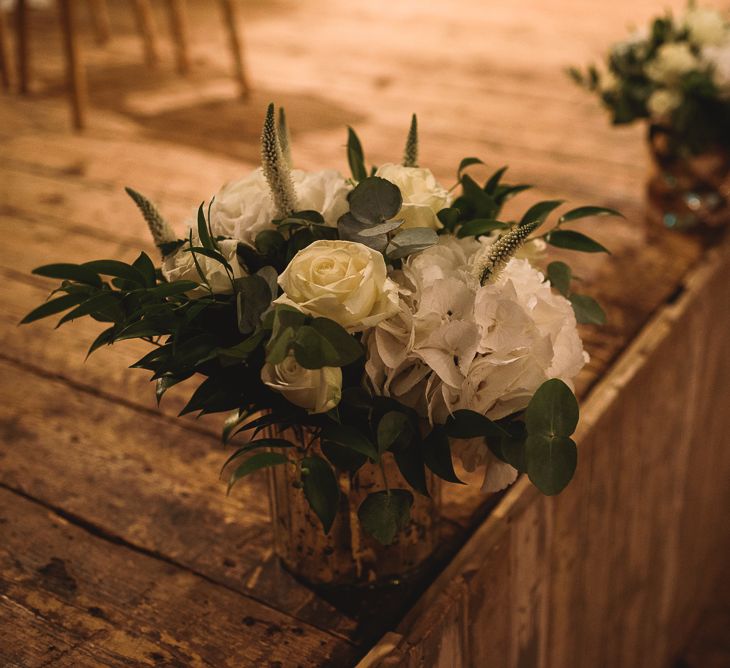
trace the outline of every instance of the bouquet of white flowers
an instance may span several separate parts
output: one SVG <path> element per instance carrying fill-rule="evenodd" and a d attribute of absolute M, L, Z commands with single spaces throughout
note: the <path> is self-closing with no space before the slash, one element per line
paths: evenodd
<path fill-rule="evenodd" d="M 229 488 L 253 471 L 267 467 L 291 467 L 298 482 L 289 494 L 304 494 L 327 533 L 333 524 L 339 505 L 338 473 L 392 457 L 411 489 L 386 488 L 367 497 L 358 510 L 362 526 L 384 544 L 394 539 L 398 529 L 407 525 L 413 493 L 428 495 L 424 471 L 458 484 L 452 454 L 468 469 L 484 468 L 484 489 L 501 490 L 523 470 L 546 495 L 560 492 L 571 479 L 578 459 L 573 435 L 579 412 L 570 384 L 587 360 L 577 329 L 577 321 L 602 323 L 604 314 L 592 298 L 572 292 L 570 267 L 560 261 L 549 264 L 546 277 L 531 263 L 550 245 L 587 252 L 606 251 L 599 243 L 567 226 L 576 219 L 617 212 L 599 207 L 582 207 L 565 212 L 548 232 L 531 237 L 562 201 L 539 202 L 514 223 L 499 220 L 504 201 L 529 187 L 504 184 L 501 168 L 481 186 L 465 172 L 478 158 L 463 159 L 452 191 L 443 188 L 428 169 L 418 167 L 418 138 L 414 115 L 402 163 L 366 169 L 361 143 L 350 129 L 347 150 L 352 179 L 331 170 L 312 173 L 292 169 L 285 115 L 276 116 L 273 105 L 268 109 L 262 137 L 262 168 L 222 188 L 180 237 L 145 197 L 127 189 L 145 217 L 163 260 L 158 268 L 144 252 L 131 264 L 110 260 L 41 266 L 34 273 L 63 281 L 52 297 L 24 318 L 25 323 L 68 310 L 60 323 L 86 316 L 107 324 L 89 350 L 126 339 L 143 339 L 154 346 L 135 366 L 153 372 L 158 400 L 171 387 L 196 375 L 203 378 L 182 413 L 230 413 L 224 428 L 225 442 L 248 435 L 227 461 Z"/>
<path fill-rule="evenodd" d="M 648 31 L 635 31 L 628 40 L 615 44 L 607 56 L 605 68 L 588 67 L 585 72 L 571 67 L 570 74 L 579 84 L 598 94 L 606 107 L 611 111 L 614 123 L 622 125 L 644 117 L 670 131 L 674 147 L 696 155 L 709 149 L 730 147 L 730 23 L 720 12 L 691 4 L 681 18 L 675 18 L 670 14 L 655 19 Z"/>

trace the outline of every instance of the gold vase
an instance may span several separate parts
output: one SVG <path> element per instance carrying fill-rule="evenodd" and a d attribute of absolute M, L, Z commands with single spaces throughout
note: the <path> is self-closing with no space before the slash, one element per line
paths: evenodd
<path fill-rule="evenodd" d="M 382 459 L 382 467 L 369 461 L 354 473 L 337 471 L 340 494 L 339 508 L 330 531 L 325 535 L 321 522 L 309 505 L 299 483 L 295 467 L 286 465 L 269 468 L 270 499 L 275 551 L 285 568 L 301 579 L 316 585 L 370 586 L 395 583 L 414 575 L 424 568 L 438 545 L 441 485 L 439 479 L 427 470 L 426 475 L 430 498 L 413 491 L 414 500 L 409 524 L 399 533 L 391 545 L 383 545 L 365 532 L 359 522 L 357 511 L 362 501 L 371 493 L 385 490 L 383 474 L 391 489 L 411 489 L 400 473 L 392 455 L 387 452 Z M 267 436 L 287 439 L 294 443 L 300 440 L 293 429 L 284 433 L 272 430 Z M 314 442 L 308 452 L 321 456 L 319 445 Z"/>
<path fill-rule="evenodd" d="M 713 146 L 700 154 L 691 154 L 679 150 L 671 129 L 657 124 L 652 124 L 649 129 L 649 146 L 653 169 L 647 185 L 649 221 L 669 229 L 701 231 L 722 226 L 730 223 L 730 151 Z"/>

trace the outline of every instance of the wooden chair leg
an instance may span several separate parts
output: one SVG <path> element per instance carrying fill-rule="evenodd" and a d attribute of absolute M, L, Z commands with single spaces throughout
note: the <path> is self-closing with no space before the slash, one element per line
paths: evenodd
<path fill-rule="evenodd" d="M 91 18 L 97 43 L 104 44 L 108 42 L 110 38 L 111 32 L 107 1 L 105 0 L 88 0 Z"/>
<path fill-rule="evenodd" d="M 177 68 L 180 73 L 184 75 L 190 71 L 190 63 L 188 51 L 188 37 L 185 0 L 167 0 L 167 5 L 170 27 L 175 49 Z"/>
<path fill-rule="evenodd" d="M 245 66 L 243 52 L 244 46 L 238 29 L 236 8 L 234 4 L 234 0 L 219 0 L 223 15 L 224 25 L 227 30 L 230 48 L 234 64 L 236 77 L 239 83 L 241 96 L 246 99 L 250 92 L 250 85 Z"/>
<path fill-rule="evenodd" d="M 134 0 L 134 9 L 138 30 L 142 37 L 145 59 L 148 66 L 153 67 L 159 62 L 159 55 L 156 40 L 156 33 L 153 15 L 149 0 Z"/>
<path fill-rule="evenodd" d="M 28 93 L 29 87 L 29 58 L 28 9 L 26 0 L 17 0 L 15 10 L 16 42 L 17 56 L 18 80 L 19 92 L 24 95 Z"/>
<path fill-rule="evenodd" d="M 74 127 L 79 130 L 84 128 L 85 124 L 87 97 L 87 91 L 85 73 L 81 60 L 81 56 L 76 32 L 77 0 L 58 0 L 58 5 L 65 56 L 70 100 Z"/>
<path fill-rule="evenodd" d="M 5 13 L 1 8 L 0 10 L 0 78 L 3 89 L 7 91 L 11 89 L 13 84 L 12 59 L 8 32 Z"/>

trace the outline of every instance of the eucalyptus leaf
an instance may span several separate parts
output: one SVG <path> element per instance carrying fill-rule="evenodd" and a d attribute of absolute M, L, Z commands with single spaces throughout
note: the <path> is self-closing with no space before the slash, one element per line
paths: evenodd
<path fill-rule="evenodd" d="M 304 493 L 310 505 L 322 523 L 325 534 L 329 533 L 336 516 L 340 497 L 340 492 L 336 477 L 329 463 L 318 456 L 311 456 L 303 459 L 301 463 Z"/>
<path fill-rule="evenodd" d="M 236 279 L 234 283 L 236 290 L 236 307 L 238 327 L 241 334 L 249 334 L 260 326 L 262 314 L 269 308 L 272 298 L 270 286 L 266 279 L 258 275 L 251 275 Z"/>
<path fill-rule="evenodd" d="M 579 417 L 579 410 L 577 401 L 571 389 L 560 379 L 550 379 L 541 385 L 530 400 L 525 415 L 525 423 L 529 434 L 543 434 L 551 436 L 571 436 L 577 427 Z"/>
<path fill-rule="evenodd" d="M 381 454 L 395 446 L 401 446 L 406 445 L 412 441 L 415 435 L 415 430 L 411 421 L 404 413 L 396 411 L 389 411 L 380 419 L 377 429 L 377 437 L 378 449 Z"/>
<path fill-rule="evenodd" d="M 351 192 L 349 198 L 350 212 L 359 222 L 371 225 L 376 225 L 392 218 L 400 211 L 402 204 L 402 196 L 398 187 L 389 181 L 379 177 L 374 176 L 363 179 Z"/>
<path fill-rule="evenodd" d="M 401 489 L 393 489 L 369 494 L 358 509 L 358 517 L 364 530 L 371 535 L 383 545 L 389 545 L 393 543 L 399 531 L 404 530 L 410 521 L 410 510 L 413 504 L 413 496 L 409 491 Z"/>
<path fill-rule="evenodd" d="M 528 476 L 533 484 L 545 495 L 555 495 L 564 489 L 573 477 L 577 464 L 577 446 L 570 437 L 562 436 L 555 436 L 551 437 L 544 434 L 529 434 L 525 444 Z"/>
<path fill-rule="evenodd" d="M 352 363 L 364 355 L 364 349 L 359 341 L 336 322 L 329 319 L 320 317 L 312 320 L 311 327 L 317 331 L 336 351 L 336 355 L 329 366 L 345 366 Z"/>
<path fill-rule="evenodd" d="M 357 234 L 362 237 L 371 237 L 386 234 L 402 226 L 404 222 L 403 220 L 392 220 L 370 227 L 366 227 Z"/>
<path fill-rule="evenodd" d="M 367 223 L 363 223 L 358 220 L 350 213 L 346 213 L 338 219 L 338 233 L 341 240 L 361 243 L 379 252 L 384 252 L 388 244 L 388 236 L 384 233 L 373 236 L 363 235 L 361 233 L 373 227 L 375 227 Z"/>
<path fill-rule="evenodd" d="M 422 251 L 438 243 L 438 236 L 436 232 L 429 228 L 410 228 L 400 232 L 393 237 L 386 251 L 388 256 L 392 260 L 402 258 L 414 253 Z"/>

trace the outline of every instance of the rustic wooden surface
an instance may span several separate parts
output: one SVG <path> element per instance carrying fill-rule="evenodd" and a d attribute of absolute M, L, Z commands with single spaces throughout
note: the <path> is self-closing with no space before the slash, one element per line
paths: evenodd
<path fill-rule="evenodd" d="M 664 7 L 658 2 L 575 3 L 522 0 L 502 6 L 467 0 L 427 7 L 418 2 L 349 4 L 321 0 L 242 3 L 253 92 L 245 103 L 239 99 L 217 6 L 190 1 L 191 74 L 180 80 L 168 64 L 150 72 L 139 60 L 139 39 L 125 3 L 109 3 L 115 33 L 102 51 L 93 48 L 89 25 L 84 36 L 90 90 L 88 130 L 77 137 L 68 131 L 56 17 L 31 10 L 33 75 L 28 98 L 0 97 L 0 292 L 0 372 L 0 534 L 0 659 L 7 665 L 352 665 L 369 650 L 376 635 L 393 629 L 380 653 L 418 657 L 430 666 L 441 651 L 447 665 L 472 665 L 473 657 L 489 657 L 476 665 L 576 665 L 576 656 L 633 657 L 659 627 L 646 617 L 642 591 L 680 573 L 698 586 L 676 609 L 662 608 L 664 630 L 699 602 L 702 549 L 691 555 L 693 563 L 652 568 L 664 527 L 685 526 L 690 534 L 669 536 L 676 545 L 699 543 L 716 527 L 709 493 L 693 487 L 683 493 L 666 460 L 686 463 L 702 479 L 708 460 L 693 456 L 688 435 L 661 441 L 640 460 L 629 459 L 630 427 L 641 422 L 644 398 L 659 398 L 648 378 L 660 388 L 682 383 L 682 366 L 701 359 L 703 329 L 695 329 L 691 351 L 678 365 L 648 365 L 641 393 L 621 403 L 595 385 L 695 268 L 711 261 L 697 240 L 646 231 L 641 210 L 646 161 L 640 128 L 611 130 L 597 107 L 564 78 L 562 67 L 595 56 L 633 20 L 638 22 Z M 217 474 L 226 452 L 217 442 L 218 420 L 175 419 L 184 393 L 171 394 L 157 410 L 145 373 L 126 369 L 144 350 L 131 342 L 82 359 L 97 327 L 81 322 L 54 331 L 51 322 L 16 328 L 21 315 L 47 294 L 49 282 L 29 275 L 30 268 L 45 262 L 112 257 L 131 260 L 140 246 L 151 251 L 143 223 L 121 190 L 127 184 L 154 198 L 169 219 L 182 225 L 199 201 L 256 165 L 262 112 L 270 99 L 287 106 L 296 165 L 305 168 L 345 168 L 344 124 L 356 126 L 372 163 L 399 159 L 411 111 L 419 113 L 423 161 L 449 186 L 460 158 L 478 154 L 494 169 L 509 162 L 513 181 L 540 183 L 540 192 L 523 198 L 523 207 L 541 195 L 619 207 L 627 221 L 594 223 L 594 234 L 612 248 L 614 256 L 582 258 L 576 271 L 600 295 L 610 318 L 607 327 L 582 332 L 593 359 L 579 380 L 580 395 L 596 389 L 586 408 L 579 473 L 569 493 L 555 502 L 542 500 L 518 483 L 397 629 L 382 623 L 382 616 L 339 609 L 280 571 L 273 559 L 265 482 L 259 477 L 227 499 Z M 448 537 L 454 551 L 486 514 L 480 494 L 451 491 L 446 498 Z M 665 425 L 720 427 L 712 396 L 690 416 L 665 406 Z M 704 328 L 702 291 L 680 301 L 695 326 Z M 688 497 L 688 508 L 708 509 L 697 522 L 670 523 Z M 644 575 L 627 590 L 609 588 L 618 569 Z M 599 631 L 603 612 L 623 640 L 614 648 Z M 606 508 L 631 512 L 626 524 L 603 525 Z M 554 642 L 585 621 L 580 647 Z M 676 342 L 661 339 L 642 360 L 676 351 Z M 643 500 L 659 498 L 670 485 L 658 523 Z M 590 576 L 600 605 L 586 606 L 582 586 Z M 547 605 L 549 590 L 566 589 L 558 613 Z M 600 488 L 591 486 L 597 471 L 614 470 Z M 625 621 L 616 613 L 627 596 L 633 601 Z M 707 441 L 703 453 L 718 451 L 723 443 Z M 470 598 L 475 581 L 486 596 Z M 627 445 L 613 449 L 607 435 Z M 162 25 L 165 6 L 154 5 Z M 454 569 L 475 561 L 466 573 Z"/>

